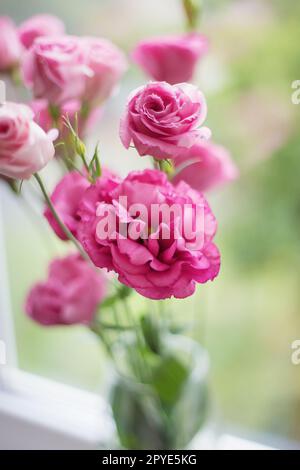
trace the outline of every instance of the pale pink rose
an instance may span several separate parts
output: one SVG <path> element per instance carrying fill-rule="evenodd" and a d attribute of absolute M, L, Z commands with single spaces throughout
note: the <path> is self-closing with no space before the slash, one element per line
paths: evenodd
<path fill-rule="evenodd" d="M 48 14 L 41 14 L 33 16 L 25 21 L 20 25 L 18 29 L 20 41 L 26 49 L 30 48 L 36 38 L 43 36 L 52 36 L 59 35 L 63 34 L 65 29 L 64 24 L 60 19 L 55 16 Z"/>
<path fill-rule="evenodd" d="M 0 174 L 16 179 L 29 179 L 33 174 L 46 166 L 49 161 L 54 157 L 55 149 L 52 140 L 56 135 L 51 132 L 48 134 L 39 126 L 33 121 L 33 111 L 27 106 L 8 102 L 0 106 Z"/>
<path fill-rule="evenodd" d="M 4 16 L 0 16 L 0 71 L 8 71 L 19 63 L 22 51 L 22 46 L 19 40 L 16 27 L 13 22 L 9 18 Z"/>
<path fill-rule="evenodd" d="M 217 186 L 233 180 L 238 177 L 239 172 L 228 151 L 223 147 L 208 141 L 191 147 L 183 155 L 178 157 L 175 162 L 177 173 L 173 179 L 173 182 L 176 183 L 182 180 L 198 191 L 205 191 Z"/>
<path fill-rule="evenodd" d="M 120 137 L 124 146 L 128 149 L 132 141 L 140 156 L 149 155 L 158 159 L 176 158 L 186 149 L 201 141 L 210 137 L 210 130 L 201 126 L 206 117 L 207 108 L 204 96 L 195 86 L 185 83 L 172 86 L 165 82 L 151 82 L 146 85 L 134 91 L 130 96 L 123 116 L 120 123 Z"/>
<path fill-rule="evenodd" d="M 100 118 L 102 114 L 102 108 L 99 107 L 91 109 L 87 116 L 83 115 L 81 103 L 79 100 L 71 100 L 64 103 L 60 106 L 60 116 L 57 122 L 54 122 L 49 109 L 49 102 L 45 99 L 38 99 L 30 102 L 29 105 L 34 113 L 34 119 L 46 132 L 56 126 L 59 131 L 60 137 L 63 141 L 68 136 L 70 132 L 67 127 L 63 118 L 68 118 L 73 128 L 78 130 L 78 135 L 82 138 L 93 128 Z"/>
<path fill-rule="evenodd" d="M 106 39 L 89 37 L 85 37 L 83 40 L 83 46 L 85 50 L 86 58 L 86 64 L 92 72 L 91 76 L 86 80 L 86 87 L 84 95 L 84 101 L 95 103 L 101 103 L 111 95 L 127 68 L 127 62 L 124 53 L 112 43 Z"/>
<path fill-rule="evenodd" d="M 204 35 L 197 33 L 189 33 L 191 34 L 176 35 L 157 37 L 141 41 L 136 47 L 131 55 L 133 59 L 145 72 L 151 78 L 158 81 L 165 81 L 171 84 L 191 81 L 198 61 L 208 51 L 208 40 Z"/>
<path fill-rule="evenodd" d="M 35 98 L 42 98 L 47 99 L 49 103 L 59 105 L 67 101 L 75 99 L 80 99 L 84 94 L 87 76 L 91 76 L 92 72 L 86 65 L 85 52 L 80 38 L 73 36 L 61 36 L 59 37 L 41 37 L 36 39 L 30 49 L 25 53 L 22 67 L 23 77 L 26 85 L 31 88 Z"/>
<path fill-rule="evenodd" d="M 27 315 L 37 322 L 45 326 L 58 325 L 85 324 L 90 324 L 101 302 L 104 298 L 106 291 L 106 284 L 105 279 L 101 273 L 97 271 L 78 255 L 74 254 L 60 259 L 56 259 L 50 263 L 47 281 L 36 284 L 29 293 L 27 299 L 25 307 Z"/>
<path fill-rule="evenodd" d="M 96 266 L 115 271 L 118 275 L 120 282 L 134 289 L 142 295 L 152 299 L 163 299 L 171 297 L 184 298 L 193 294 L 197 282 L 204 283 L 217 277 L 220 266 L 220 254 L 213 241 L 217 225 L 215 218 L 204 196 L 192 189 L 184 181 L 175 186 L 169 182 L 165 174 L 156 170 L 145 170 L 138 172 L 131 172 L 121 183 L 107 191 L 104 199 L 102 190 L 97 184 L 90 187 L 84 194 L 79 211 L 81 219 L 78 229 L 78 239 Z M 182 231 L 178 231 L 188 218 L 194 225 L 197 211 L 201 214 L 201 244 L 191 248 L 194 238 L 187 239 Z M 169 224 L 164 220 L 152 218 L 150 209 L 156 204 L 172 207 L 176 203 L 182 210 L 181 215 L 169 218 Z M 102 237 L 99 226 L 107 217 L 107 213 L 116 220 L 115 228 L 108 230 L 108 237 Z M 147 237 L 135 235 L 127 228 L 133 224 L 137 231 L 146 229 Z M 132 209 L 135 203 L 141 204 L 149 212 L 138 214 Z M 119 197 L 127 197 L 126 205 Z"/>

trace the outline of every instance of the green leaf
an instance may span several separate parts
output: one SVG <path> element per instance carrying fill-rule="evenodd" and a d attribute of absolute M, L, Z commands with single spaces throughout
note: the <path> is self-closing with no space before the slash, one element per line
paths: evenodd
<path fill-rule="evenodd" d="M 156 370 L 153 375 L 152 384 L 162 402 L 170 406 L 174 405 L 179 398 L 183 387 L 189 375 L 189 371 L 187 367 L 183 364 L 181 360 L 175 356 L 169 355 L 162 359 L 162 361 Z"/>

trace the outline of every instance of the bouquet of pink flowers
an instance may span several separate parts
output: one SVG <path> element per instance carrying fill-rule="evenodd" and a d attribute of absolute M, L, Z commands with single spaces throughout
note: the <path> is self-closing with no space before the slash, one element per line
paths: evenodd
<path fill-rule="evenodd" d="M 132 171 L 124 179 L 101 165 L 98 145 L 90 155 L 84 142 L 90 128 L 101 112 L 103 104 L 115 91 L 128 65 L 125 54 L 108 40 L 100 38 L 67 36 L 61 21 L 49 15 L 41 15 L 27 20 L 17 28 L 9 18 L 1 18 L 0 69 L 8 77 L 19 77 L 32 94 L 33 100 L 27 105 L 7 101 L 0 104 L 0 174 L 19 193 L 21 185 L 17 182 L 34 178 L 45 200 L 44 216 L 59 239 L 73 247 L 71 254 L 52 260 L 46 278 L 35 285 L 28 294 L 25 309 L 28 316 L 43 326 L 82 324 L 100 339 L 117 371 L 110 398 L 119 439 L 122 446 L 133 449 L 182 447 L 189 443 L 204 422 L 207 402 L 206 377 L 207 358 L 205 352 L 191 340 L 177 332 L 163 299 L 183 299 L 194 294 L 196 286 L 215 279 L 220 270 L 220 254 L 214 240 L 218 224 L 203 192 L 236 177 L 237 170 L 228 152 L 222 147 L 211 142 L 211 130 L 204 126 L 208 109 L 204 95 L 197 87 L 188 82 L 192 77 L 197 63 L 208 48 L 208 39 L 194 31 L 187 34 L 149 39 L 138 44 L 131 57 L 153 80 L 131 92 L 120 119 L 120 139 L 126 149 L 133 146 L 139 155 L 151 157 L 152 167 L 142 171 Z M 50 196 L 39 172 L 55 157 L 63 165 L 64 174 Z M 130 299 L 136 295 L 156 301 L 160 308 L 158 316 L 153 302 L 146 302 L 142 308 L 133 308 Z M 183 1 L 191 26 L 195 23 L 196 10 L 191 10 L 191 3 Z"/>

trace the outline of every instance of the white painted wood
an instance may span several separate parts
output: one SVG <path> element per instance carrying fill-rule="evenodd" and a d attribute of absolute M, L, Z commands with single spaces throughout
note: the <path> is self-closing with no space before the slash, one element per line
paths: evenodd
<path fill-rule="evenodd" d="M 23 372 L 17 369 L 6 369 L 6 383 L 11 385 L 6 391 L 0 391 L 0 449 L 89 449 L 104 448 L 108 442 L 112 443 L 115 430 L 109 409 L 102 397 L 97 395 Z"/>

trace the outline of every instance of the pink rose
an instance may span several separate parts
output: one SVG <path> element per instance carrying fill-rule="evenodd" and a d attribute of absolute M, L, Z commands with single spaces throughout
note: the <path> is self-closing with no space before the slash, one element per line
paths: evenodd
<path fill-rule="evenodd" d="M 99 305 L 105 296 L 106 286 L 105 280 L 102 274 L 98 272 L 78 255 L 74 254 L 60 259 L 56 259 L 50 263 L 47 281 L 36 284 L 29 293 L 26 302 L 25 309 L 27 314 L 35 321 L 45 326 L 55 325 L 88 324 L 92 321 Z"/>
<path fill-rule="evenodd" d="M 131 141 L 141 156 L 150 155 L 158 159 L 176 158 L 185 150 L 203 139 L 210 137 L 210 131 L 206 128 L 199 128 L 206 118 L 207 108 L 204 96 L 197 88 L 190 84 L 169 85 L 165 82 L 150 82 L 150 83 L 134 91 L 130 96 L 123 116 L 120 123 L 120 137 L 124 147 L 129 148 Z"/>
<path fill-rule="evenodd" d="M 22 47 L 19 41 L 17 31 L 15 26 L 13 22 L 8 17 L 2 16 L 0 18 L 0 71 L 6 71 L 12 68 L 17 65 L 21 57 Z"/>
<path fill-rule="evenodd" d="M 208 40 L 204 35 L 195 33 L 189 34 L 158 37 L 142 41 L 137 45 L 132 54 L 133 60 L 153 79 L 159 81 L 164 81 L 173 84 L 190 81 L 194 73 L 197 62 L 208 50 Z"/>
<path fill-rule="evenodd" d="M 81 39 L 73 36 L 61 36 L 59 37 L 41 37 L 36 39 L 31 47 L 25 54 L 22 66 L 23 76 L 26 85 L 31 88 L 35 98 L 43 98 L 48 100 L 52 104 L 59 105 L 69 100 L 82 98 L 84 92 L 87 76 L 92 74 L 91 70 L 85 64 L 86 60 L 84 50 Z"/>
<path fill-rule="evenodd" d="M 100 118 L 102 114 L 102 108 L 95 108 L 90 111 L 87 116 L 84 116 L 82 112 L 81 102 L 78 100 L 67 101 L 60 106 L 60 115 L 58 122 L 54 123 L 49 110 L 49 105 L 47 99 L 38 99 L 28 103 L 34 113 L 34 119 L 46 132 L 56 125 L 59 131 L 60 137 L 63 141 L 70 134 L 64 122 L 63 117 L 68 117 L 74 129 L 78 126 L 78 133 L 81 138 L 85 136 Z"/>
<path fill-rule="evenodd" d="M 213 214 L 204 197 L 183 182 L 175 186 L 168 181 L 164 173 L 154 170 L 145 170 L 140 172 L 132 172 L 117 186 L 112 185 L 103 198 L 103 193 L 98 185 L 92 185 L 85 193 L 79 208 L 81 221 L 78 227 L 78 239 L 96 266 L 115 271 L 119 277 L 119 281 L 135 290 L 144 296 L 153 299 L 162 299 L 171 297 L 184 298 L 194 293 L 196 282 L 204 283 L 215 278 L 219 272 L 220 262 L 219 252 L 213 241 L 217 225 Z M 176 206 L 180 210 L 179 214 L 169 217 L 169 224 L 164 217 L 153 218 L 151 210 L 157 205 L 164 209 Z M 200 229 L 191 237 L 187 237 L 180 227 L 189 221 Z M 100 227 L 106 227 L 108 219 L 116 222 L 104 237 Z M 193 244 L 198 234 L 201 239 L 201 244 Z M 143 205 L 143 210 L 136 211 L 135 204 Z M 199 227 L 196 217 L 201 218 Z M 147 235 L 142 237 L 142 232 Z"/>
<path fill-rule="evenodd" d="M 238 170 L 227 150 L 223 147 L 208 141 L 191 147 L 185 154 L 177 158 L 175 162 L 175 167 L 177 168 L 178 172 L 173 179 L 173 183 L 176 183 L 182 180 L 198 191 L 206 191 L 216 186 L 235 179 L 238 177 Z"/>
<path fill-rule="evenodd" d="M 85 37 L 83 40 L 83 47 L 85 48 L 86 58 L 86 63 L 91 71 L 91 76 L 87 79 L 84 97 L 85 101 L 96 103 L 101 103 L 111 95 L 119 81 L 121 77 L 127 69 L 127 62 L 125 56 L 121 50 L 108 40 L 100 38 Z"/>
<path fill-rule="evenodd" d="M 23 22 L 18 28 L 20 41 L 26 49 L 30 48 L 36 38 L 43 36 L 51 36 L 60 35 L 64 33 L 65 28 L 63 23 L 60 19 L 55 16 L 48 14 L 39 14 L 41 15 L 36 15 Z"/>
<path fill-rule="evenodd" d="M 77 233 L 77 227 L 80 219 L 77 212 L 79 203 L 85 191 L 90 185 L 89 180 L 76 171 L 73 171 L 68 173 L 60 180 L 51 196 L 51 200 L 57 212 L 64 223 L 71 232 L 72 232 L 75 237 Z M 68 239 L 56 221 L 48 207 L 45 210 L 44 215 L 58 237 L 63 240 L 68 240 Z"/>
<path fill-rule="evenodd" d="M 8 102 L 0 106 L 0 174 L 16 179 L 28 179 L 36 172 L 42 169 L 53 157 L 55 153 L 55 149 L 52 141 L 55 134 L 51 133 L 47 134 L 33 121 L 33 112 L 28 106 Z"/>

